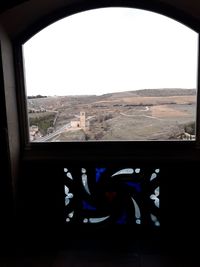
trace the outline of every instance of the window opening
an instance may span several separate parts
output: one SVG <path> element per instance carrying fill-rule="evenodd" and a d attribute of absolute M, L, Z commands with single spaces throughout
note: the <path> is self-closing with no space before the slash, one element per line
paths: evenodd
<path fill-rule="evenodd" d="M 29 133 L 29 142 L 102 141 L 111 141 L 126 140 L 130 141 L 185 140 L 196 140 L 196 113 L 198 41 L 198 34 L 194 31 L 180 23 L 165 16 L 152 12 L 131 8 L 101 8 L 78 13 L 67 17 L 45 28 L 23 44 L 24 68 L 26 89 Z"/>

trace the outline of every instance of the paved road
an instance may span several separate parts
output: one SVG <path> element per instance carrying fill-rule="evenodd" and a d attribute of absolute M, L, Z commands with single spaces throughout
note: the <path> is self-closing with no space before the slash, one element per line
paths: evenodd
<path fill-rule="evenodd" d="M 69 123 L 65 125 L 60 128 L 54 132 L 44 136 L 45 137 L 42 137 L 36 140 L 33 141 L 35 142 L 45 142 L 52 138 L 61 133 L 67 129 L 69 129 L 71 126 L 71 124 Z"/>

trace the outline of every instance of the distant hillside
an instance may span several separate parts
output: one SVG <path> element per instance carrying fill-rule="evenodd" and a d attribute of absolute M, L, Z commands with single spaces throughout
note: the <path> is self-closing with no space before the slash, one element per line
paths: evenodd
<path fill-rule="evenodd" d="M 165 88 L 167 89 L 145 89 L 129 91 L 119 92 L 110 93 L 99 96 L 99 98 L 113 98 L 130 97 L 135 96 L 152 97 L 177 96 L 196 95 L 196 89 L 177 89 L 179 88 L 173 89 L 169 89 Z"/>
<path fill-rule="evenodd" d="M 135 91 L 133 92 L 140 96 L 177 96 L 192 95 L 196 95 L 196 89 L 142 89 L 144 90 L 139 90 L 135 92 Z"/>

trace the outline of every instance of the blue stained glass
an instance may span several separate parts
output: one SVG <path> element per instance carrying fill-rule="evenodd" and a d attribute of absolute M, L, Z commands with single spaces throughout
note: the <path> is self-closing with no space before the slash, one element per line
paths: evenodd
<path fill-rule="evenodd" d="M 96 210 L 96 208 L 85 201 L 82 201 L 83 205 L 83 209 L 88 210 Z"/>
<path fill-rule="evenodd" d="M 96 182 L 98 182 L 100 178 L 102 173 L 107 169 L 105 168 L 96 168 Z"/>
<path fill-rule="evenodd" d="M 141 192 L 141 185 L 139 183 L 131 182 L 126 182 L 127 185 L 133 187 L 139 192 Z"/>
<path fill-rule="evenodd" d="M 160 169 L 153 169 L 150 175 L 147 176 L 145 184 L 143 184 L 143 180 L 139 179 L 138 175 L 141 169 L 137 168 L 123 168 L 118 170 L 106 167 L 95 167 L 88 171 L 84 168 L 81 168 L 81 174 L 79 181 L 81 188 L 84 194 L 83 197 L 79 196 L 79 202 L 72 201 L 75 196 L 75 192 L 72 193 L 68 183 L 70 182 L 70 185 L 76 183 L 73 179 L 74 175 L 68 168 L 64 168 L 64 172 L 67 177 L 71 179 L 71 181 L 65 179 L 66 183 L 64 186 L 66 214 L 68 214 L 65 218 L 66 223 L 75 223 L 80 220 L 84 224 L 100 224 L 105 225 L 108 223 L 120 225 L 133 224 L 134 222 L 138 225 L 145 223 L 147 223 L 154 227 L 155 226 L 160 226 L 159 217 L 159 204 L 160 188 L 158 183 L 152 183 L 152 180 L 159 179 L 159 175 Z M 147 202 L 147 208 L 143 209 L 143 197 Z M 73 211 L 68 212 L 69 208 L 73 207 Z M 68 205 L 71 201 L 71 205 L 68 208 Z M 143 191 L 143 185 L 145 189 L 149 189 Z M 88 183 L 91 185 L 89 189 Z M 103 215 L 108 215 L 100 218 Z M 146 213 L 143 217 L 142 215 Z"/>
<path fill-rule="evenodd" d="M 127 214 L 124 212 L 120 218 L 118 219 L 116 223 L 119 224 L 126 224 L 127 220 Z"/>

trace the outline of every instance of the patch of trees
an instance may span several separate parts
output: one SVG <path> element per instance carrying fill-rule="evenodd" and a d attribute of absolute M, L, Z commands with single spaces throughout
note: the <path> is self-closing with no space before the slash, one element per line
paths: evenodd
<path fill-rule="evenodd" d="M 33 108 L 29 108 L 28 111 L 28 113 L 39 113 L 46 112 L 46 109 L 42 108 L 38 109 Z"/>
<path fill-rule="evenodd" d="M 195 133 L 195 122 L 190 122 L 184 125 L 184 131 L 192 135 L 196 134 Z"/>
<path fill-rule="evenodd" d="M 105 121 L 113 118 L 113 115 L 110 113 L 106 114 L 103 114 L 99 115 L 97 119 L 98 123 L 101 123 Z"/>
<path fill-rule="evenodd" d="M 120 107 L 124 105 L 121 104 L 114 104 L 113 107 Z"/>
<path fill-rule="evenodd" d="M 39 95 L 35 95 L 37 96 L 29 96 L 26 98 L 30 99 L 34 99 L 43 98 L 47 98 L 47 96 Z"/>
<path fill-rule="evenodd" d="M 108 108 L 108 106 L 106 105 L 93 105 L 92 108 Z"/>
<path fill-rule="evenodd" d="M 54 120 L 55 116 L 54 114 L 49 114 L 45 116 L 41 116 L 29 118 L 29 122 L 30 126 L 33 125 L 37 125 L 39 129 L 39 130 L 42 134 L 43 135 L 49 134 L 48 133 L 48 129 L 52 127 L 53 127 Z"/>
<path fill-rule="evenodd" d="M 138 104 L 127 104 L 123 106 L 126 107 L 140 107 L 153 106 L 153 104 L 151 103 L 146 104 L 148 103 L 140 103 Z"/>

